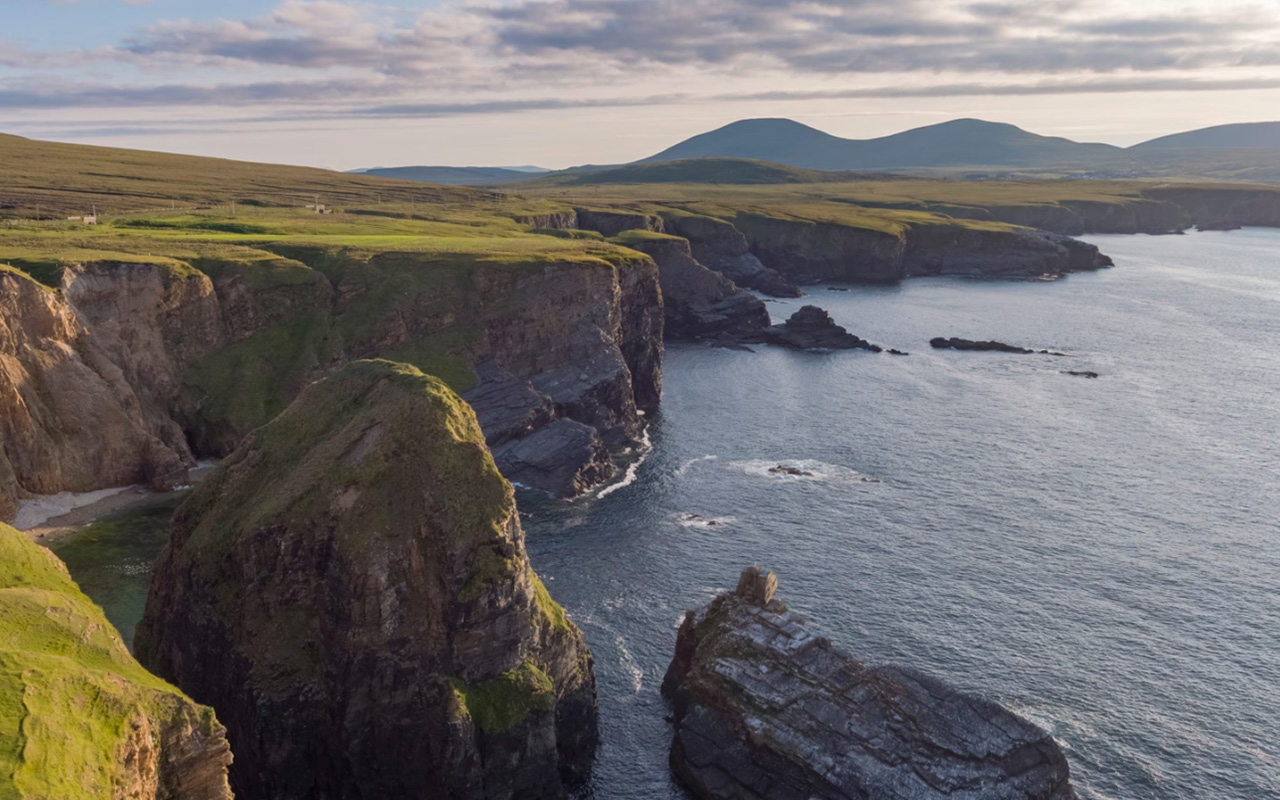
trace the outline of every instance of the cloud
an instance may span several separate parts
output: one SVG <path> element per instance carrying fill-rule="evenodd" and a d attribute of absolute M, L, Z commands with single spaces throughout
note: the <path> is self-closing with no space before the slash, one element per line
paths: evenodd
<path fill-rule="evenodd" d="M 0 106 L 38 108 L 103 106 L 289 104 L 325 106 L 342 113 L 422 116 L 642 103 L 644 87 L 663 83 L 689 89 L 654 97 L 721 96 L 712 88 L 778 82 L 881 84 L 815 94 L 802 89 L 738 97 L 915 97 L 973 94 L 1195 90 L 1232 85 L 1264 86 L 1280 64 L 1280 8 L 1229 2 L 1140 14 L 1147 5 L 1119 0 L 896 0 L 513 0 L 469 0 L 419 13 L 384 5 L 333 0 L 285 0 L 268 14 L 244 20 L 161 20 L 111 45 L 53 54 L 0 46 L 0 66 L 33 72 L 47 80 L 0 86 Z M 135 73 L 97 86 L 47 81 L 60 70 L 98 64 L 93 74 Z M 188 83 L 154 83 L 156 73 L 194 75 Z M 564 96 L 544 98 L 551 84 Z"/>

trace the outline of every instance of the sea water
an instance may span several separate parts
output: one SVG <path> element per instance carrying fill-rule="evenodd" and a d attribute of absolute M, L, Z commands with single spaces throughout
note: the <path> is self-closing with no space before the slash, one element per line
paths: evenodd
<path fill-rule="evenodd" d="M 776 322 L 814 302 L 857 335 L 911 355 L 794 352 L 767 347 L 748 353 L 691 345 L 668 344 L 662 408 L 648 418 L 650 447 L 622 484 L 567 504 L 520 493 L 532 563 L 588 636 L 599 684 L 602 744 L 586 797 L 596 800 L 663 800 L 682 796 L 668 775 L 669 711 L 658 691 L 682 614 L 734 585 L 741 568 L 757 562 L 778 573 L 781 599 L 810 618 L 813 627 L 864 661 L 907 663 L 1007 705 L 1050 731 L 1065 748 L 1080 793 L 1091 798 L 1235 800 L 1280 796 L 1280 230 L 1252 230 L 1164 237 L 1091 237 L 1118 266 L 1047 283 L 919 278 L 888 287 L 812 287 L 806 299 L 770 302 Z M 126 631 L 138 615 L 147 577 L 132 549 L 93 557 L 93 542 L 65 544 L 73 573 Z M 935 336 L 988 339 L 1069 353 L 1067 357 L 930 350 Z M 811 475 L 773 475 L 779 464 Z M 1098 372 L 1097 380 L 1063 373 Z"/>

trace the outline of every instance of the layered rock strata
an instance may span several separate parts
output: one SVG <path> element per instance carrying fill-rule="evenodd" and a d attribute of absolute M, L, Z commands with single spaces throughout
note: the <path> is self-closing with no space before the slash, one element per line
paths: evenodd
<path fill-rule="evenodd" d="M 100 610 L 80 591 L 56 557 L 7 525 L 0 524 L 0 744 L 0 796 L 17 800 L 97 800 L 110 797 L 132 800 L 232 800 L 226 769 L 232 758 L 225 731 L 210 708 L 195 704 L 175 688 L 143 670 Z"/>
<path fill-rule="evenodd" d="M 219 343 L 212 286 L 207 276 L 172 264 L 136 264 L 113 262 L 68 269 L 58 292 L 17 271 L 0 269 L 0 478 L 0 518 L 11 519 L 24 496 L 143 483 L 162 490 L 186 481 L 186 468 L 195 465 L 181 428 L 169 417 L 163 399 L 174 390 L 182 367 Z"/>
<path fill-rule="evenodd" d="M 709 269 L 693 257 L 688 240 L 676 237 L 652 235 L 623 237 L 620 242 L 651 257 L 658 266 L 665 322 L 664 335 L 674 338 L 698 339 L 727 334 L 741 335 L 759 331 L 769 326 L 770 318 L 764 303 L 756 296 L 739 288 L 723 274 Z"/>
<path fill-rule="evenodd" d="M 530 569 L 510 484 L 498 473 L 472 411 L 442 383 L 405 364 L 357 360 L 307 388 L 281 415 L 253 433 L 194 492 L 175 514 L 169 543 L 155 567 L 145 615 L 135 638 L 140 660 L 218 710 L 238 755 L 230 777 L 239 796 L 247 798 L 433 797 L 442 798 L 558 798 L 590 768 L 597 740 L 595 687 L 591 659 L 580 633 Z"/>
<path fill-rule="evenodd" d="M 511 461 L 498 454 L 515 479 L 560 495 L 570 495 L 613 475 L 612 453 L 639 441 L 643 411 L 656 407 L 661 394 L 662 308 L 657 266 L 646 256 L 621 250 L 617 260 L 492 265 L 409 253 L 359 255 L 283 245 L 280 257 L 259 251 L 232 257 L 88 262 L 67 267 L 56 290 L 16 270 L 0 267 L 0 519 L 13 519 L 19 501 L 27 496 L 146 483 L 162 489 L 183 483 L 196 457 L 224 457 L 248 433 L 281 411 L 306 385 L 353 359 L 387 355 L 438 373 L 484 405 L 485 429 L 495 447 L 533 436 L 576 443 L 539 454 L 530 442 Z M 518 415 L 488 412 L 523 404 Z"/>
<path fill-rule="evenodd" d="M 689 612 L 679 631 L 675 655 L 662 686 L 676 708 L 670 760 L 674 774 L 696 797 L 721 800 L 1075 800 L 1068 764 L 1056 742 L 1047 733 L 995 703 L 958 691 L 939 680 L 907 667 L 864 665 L 809 630 L 801 618 L 773 597 L 778 584 L 774 575 L 753 567 L 744 572 L 735 592 L 722 594 L 699 612 Z"/>

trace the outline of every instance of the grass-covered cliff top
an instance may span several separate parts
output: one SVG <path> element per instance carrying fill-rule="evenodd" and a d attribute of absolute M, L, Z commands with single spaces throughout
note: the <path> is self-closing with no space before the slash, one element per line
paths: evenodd
<path fill-rule="evenodd" d="M 175 688 L 146 671 L 130 655 L 120 637 L 98 608 L 81 592 L 54 556 L 9 526 L 0 524 L 0 798 L 111 799 L 123 769 L 119 751 L 140 713 L 155 722 L 171 720 L 184 706 L 193 710 L 206 735 L 218 726 L 211 710 L 193 705 Z"/>
<path fill-rule="evenodd" d="M 564 204 L 654 213 L 674 210 L 726 219 L 745 213 L 772 218 L 825 222 L 896 233 L 909 226 L 943 224 L 982 229 L 1009 229 L 1006 224 L 965 217 L 975 210 L 1055 206 L 1074 203 L 1094 203 L 1123 206 L 1143 200 L 1143 191 L 1155 186 L 1136 182 L 1066 181 L 967 181 L 892 179 L 832 180 L 839 173 L 824 173 L 821 181 L 803 182 L 806 171 L 787 168 L 786 180 L 776 183 L 719 183 L 708 181 L 666 181 L 537 185 L 538 195 Z M 533 185 L 513 187 L 512 191 L 532 191 Z"/>

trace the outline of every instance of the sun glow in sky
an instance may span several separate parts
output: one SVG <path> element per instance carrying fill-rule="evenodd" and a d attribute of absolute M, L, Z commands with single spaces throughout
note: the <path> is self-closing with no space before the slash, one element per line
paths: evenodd
<path fill-rule="evenodd" d="M 1146 0 L 857 0 L 447 0 L 390 4 L 327 0 L 0 0 L 0 132 L 41 138 L 343 168 L 412 164 L 566 165 L 631 161 L 689 136 L 744 117 L 787 116 L 843 137 L 865 138 L 963 116 L 1010 122 L 1040 133 L 1126 145 L 1164 134 L 1217 124 L 1280 119 L 1280 1 L 1150 2 Z"/>

